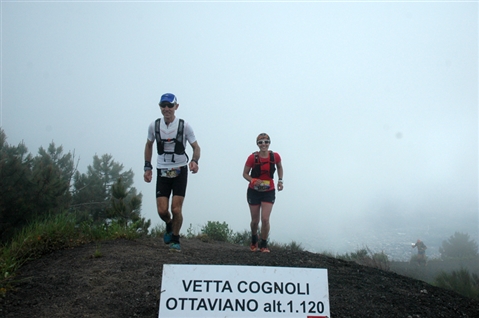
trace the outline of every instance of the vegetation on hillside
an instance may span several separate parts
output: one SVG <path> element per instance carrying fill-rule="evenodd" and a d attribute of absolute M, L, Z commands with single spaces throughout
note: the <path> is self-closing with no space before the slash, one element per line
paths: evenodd
<path fill-rule="evenodd" d="M 86 173 L 79 173 L 73 152 L 64 153 L 62 145 L 58 147 L 52 142 L 46 150 L 42 146 L 35 157 L 29 153 L 27 147 L 22 143 L 16 146 L 8 144 L 5 132 L 0 128 L 0 243 L 5 244 L 32 222 L 63 213 L 74 214 L 79 223 L 86 222 L 96 226 L 117 222 L 126 225 L 134 223 L 146 233 L 152 222 L 141 217 L 141 209 L 142 197 L 133 186 L 133 170 L 124 171 L 123 165 L 114 161 L 111 155 L 106 154 L 100 157 L 95 154 L 92 164 L 88 166 Z"/>
<path fill-rule="evenodd" d="M 451 273 L 441 272 L 436 278 L 434 284 L 436 286 L 448 289 L 453 290 L 462 295 L 468 297 L 472 298 L 479 299 L 479 276 L 473 272 L 472 274 L 466 269 L 463 268 L 457 271 L 452 271 Z"/>
<path fill-rule="evenodd" d="M 442 247 L 438 248 L 442 259 L 474 259 L 478 257 L 478 252 L 479 246 L 475 241 L 470 238 L 469 234 L 465 233 L 455 232 L 455 234 L 451 236 L 446 240 L 442 242 Z"/>

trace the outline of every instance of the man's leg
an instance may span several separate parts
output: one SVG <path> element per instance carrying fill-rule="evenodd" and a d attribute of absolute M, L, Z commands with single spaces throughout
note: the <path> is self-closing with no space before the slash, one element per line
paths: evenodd
<path fill-rule="evenodd" d="M 160 171 L 158 168 L 157 173 L 156 192 L 157 196 L 156 200 L 157 206 L 157 211 L 160 218 L 164 221 L 166 225 L 165 238 L 165 243 L 169 243 L 170 239 L 166 236 L 171 236 L 171 215 L 169 211 L 169 199 L 171 191 L 171 183 L 168 179 L 160 177 Z"/>
<path fill-rule="evenodd" d="M 174 195 L 172 201 L 172 206 L 171 208 L 173 217 L 172 218 L 172 229 L 173 235 L 178 236 L 179 236 L 183 221 L 182 210 L 182 206 L 184 201 L 184 197 L 180 196 Z"/>
<path fill-rule="evenodd" d="M 168 244 L 171 242 L 172 236 L 172 221 L 171 216 L 169 210 L 168 212 L 169 198 L 167 197 L 158 197 L 157 200 L 157 210 L 160 217 L 165 223 L 165 231 L 163 239 L 164 239 L 164 243 Z"/>
<path fill-rule="evenodd" d="M 183 166 L 179 175 L 173 179 L 172 190 L 173 192 L 171 208 L 172 216 L 172 237 L 171 241 L 170 250 L 181 251 L 180 242 L 180 232 L 182 225 L 183 221 L 182 208 L 186 192 L 188 172 L 187 170 L 187 166 Z"/>
<path fill-rule="evenodd" d="M 182 210 L 182 205 L 185 197 L 181 196 L 174 195 L 172 200 L 172 204 L 171 208 L 172 212 L 172 228 L 171 226 L 172 232 L 171 239 L 170 250 L 179 252 L 181 251 L 180 242 L 180 232 L 183 221 Z"/>
<path fill-rule="evenodd" d="M 167 197 L 158 197 L 157 200 L 157 211 L 160 217 L 165 223 L 169 223 L 171 220 L 171 216 L 168 210 L 169 198 Z"/>

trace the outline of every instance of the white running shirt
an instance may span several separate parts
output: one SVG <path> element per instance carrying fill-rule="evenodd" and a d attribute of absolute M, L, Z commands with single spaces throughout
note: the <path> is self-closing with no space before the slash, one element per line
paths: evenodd
<path fill-rule="evenodd" d="M 182 167 L 188 164 L 186 154 L 180 155 L 174 154 L 174 162 L 172 162 L 173 154 L 168 154 L 164 153 L 163 155 L 157 155 L 157 169 Z M 175 139 L 177 135 L 177 131 L 179 123 L 179 118 L 176 116 L 172 123 L 166 126 L 164 119 L 161 117 L 160 126 L 160 134 L 162 139 Z M 186 121 L 184 122 L 183 141 L 186 152 L 186 140 L 190 144 L 194 143 L 196 139 L 194 132 L 191 126 Z M 155 125 L 155 120 L 149 126 L 147 140 L 156 142 Z M 174 140 L 170 142 L 166 141 L 164 143 L 164 151 L 169 152 L 174 152 L 175 144 Z M 153 151 L 157 153 L 157 145 L 155 145 Z"/>

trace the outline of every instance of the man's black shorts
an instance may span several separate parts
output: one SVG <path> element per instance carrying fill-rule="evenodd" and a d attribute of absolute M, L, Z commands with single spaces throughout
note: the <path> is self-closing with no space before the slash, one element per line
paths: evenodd
<path fill-rule="evenodd" d="M 185 197 L 187 184 L 188 171 L 187 166 L 183 166 L 180 170 L 179 176 L 172 178 L 162 177 L 160 176 L 161 170 L 157 168 L 156 197 L 170 197 L 172 191 L 174 196 L 180 196 Z"/>
<path fill-rule="evenodd" d="M 263 202 L 274 203 L 275 201 L 275 191 L 274 189 L 269 191 L 262 192 L 252 189 L 248 187 L 247 194 L 247 200 L 250 205 L 259 205 Z"/>

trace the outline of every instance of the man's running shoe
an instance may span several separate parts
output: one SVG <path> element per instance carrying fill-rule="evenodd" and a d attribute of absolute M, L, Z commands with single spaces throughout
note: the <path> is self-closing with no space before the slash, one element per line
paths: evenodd
<path fill-rule="evenodd" d="M 175 251 L 180 252 L 181 250 L 181 248 L 180 243 L 171 243 L 170 246 L 170 251 Z"/>
<path fill-rule="evenodd" d="M 261 252 L 266 253 L 270 253 L 270 251 L 268 247 L 264 247 L 260 249 Z"/>
<path fill-rule="evenodd" d="M 164 239 L 164 243 L 166 244 L 170 244 L 171 242 L 172 237 L 172 233 L 170 231 L 169 233 L 165 232 L 163 239 Z"/>
<path fill-rule="evenodd" d="M 250 246 L 250 250 L 253 252 L 258 251 L 258 243 L 254 243 L 256 244 L 251 244 Z"/>

